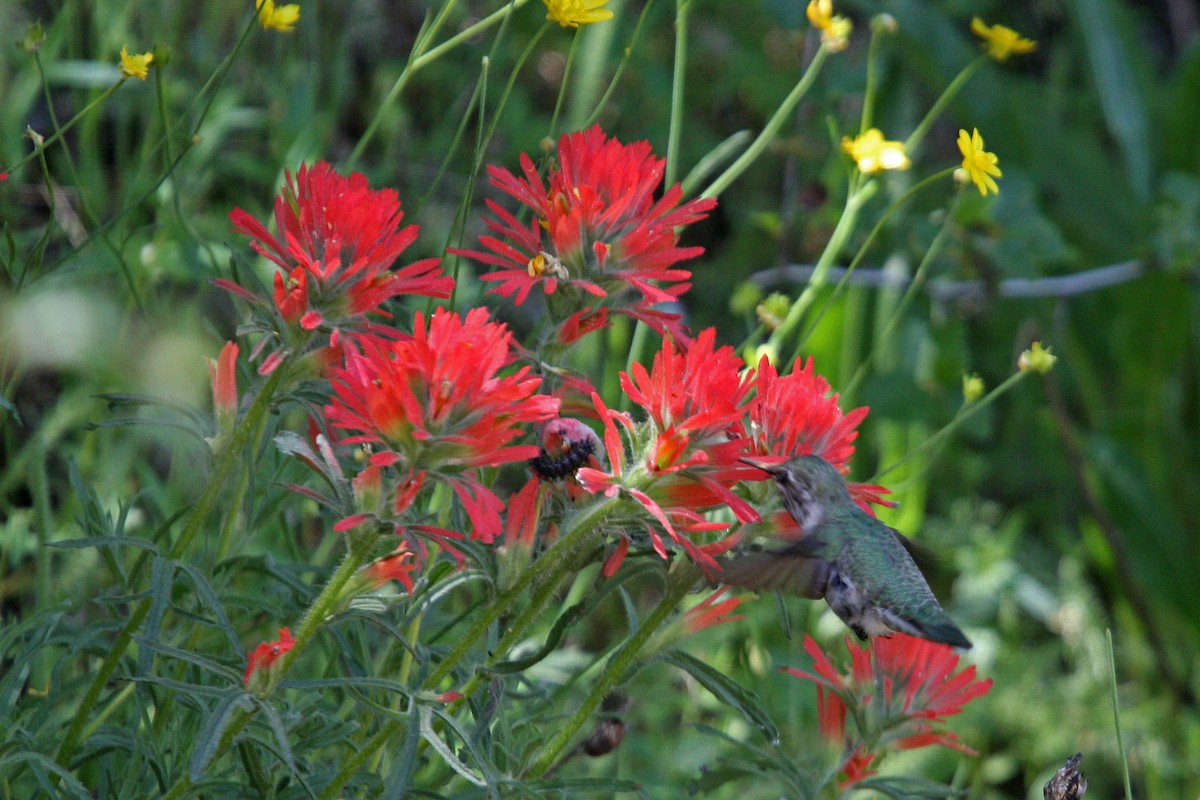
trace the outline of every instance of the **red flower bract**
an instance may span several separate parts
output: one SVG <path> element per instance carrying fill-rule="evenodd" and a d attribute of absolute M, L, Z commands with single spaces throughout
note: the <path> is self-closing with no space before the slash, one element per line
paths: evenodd
<path fill-rule="evenodd" d="M 585 467 L 577 472 L 581 484 L 588 492 L 623 493 L 637 501 L 669 536 L 706 570 L 717 569 L 713 556 L 733 546 L 733 539 L 698 546 L 682 533 L 724 531 L 727 523 L 706 521 L 696 511 L 724 504 L 729 506 L 741 521 L 758 519 L 756 512 L 730 488 L 754 471 L 737 461 L 746 444 L 741 425 L 750 385 L 741 372 L 742 364 L 729 347 L 716 348 L 714 330 L 702 331 L 685 353 L 668 338 L 649 371 L 637 364 L 619 378 L 627 396 L 646 411 L 649 436 L 634 436 L 648 446 L 628 465 L 616 423 L 630 430 L 634 427 L 628 416 L 609 410 L 597 395 L 592 395 L 596 410 L 606 429 L 604 438 L 611 472 Z M 654 528 L 647 527 L 652 547 L 665 558 L 665 545 Z"/>
<path fill-rule="evenodd" d="M 521 154 L 522 178 L 501 167 L 489 166 L 490 183 L 532 210 L 534 218 L 526 225 L 494 201 L 486 203 L 494 216 L 484 221 L 493 234 L 480 237 L 481 251 L 453 251 L 498 268 L 481 279 L 499 284 L 494 291 L 522 303 L 536 284 L 552 295 L 562 286 L 572 286 L 579 290 L 576 302 L 582 305 L 587 295 L 598 299 L 592 302 L 645 321 L 657 330 L 682 330 L 678 317 L 648 308 L 652 304 L 676 300 L 689 286 L 690 271 L 673 266 L 678 262 L 702 254 L 702 247 L 678 247 L 677 228 L 704 218 L 717 202 L 712 199 L 695 199 L 681 205 L 682 191 L 678 184 L 668 189 L 657 202 L 653 197 L 662 181 L 665 161 L 654 157 L 647 141 L 624 145 L 596 127 L 562 136 L 558 145 L 558 165 L 552 165 L 544 182 L 528 155 Z M 563 340 L 579 336 L 579 317 Z M 606 317 L 589 315 L 595 328 L 607 324 Z M 564 317 L 580 311 L 576 305 Z"/>
<path fill-rule="evenodd" d="M 827 380 L 815 372 L 811 357 L 805 364 L 797 358 L 789 374 L 781 376 L 773 365 L 764 357 L 759 364 L 754 382 L 755 397 L 750 409 L 752 452 L 762 456 L 776 456 L 780 459 L 812 454 L 820 456 L 844 473 L 854 452 L 854 442 L 858 435 L 857 427 L 867 415 L 869 409 L 862 407 L 844 414 Z M 850 493 L 864 510 L 871 512 L 869 503 L 888 504 L 878 496 L 888 491 L 878 486 L 850 483 Z"/>
<path fill-rule="evenodd" d="M 475 308 L 464 318 L 439 308 L 428 320 L 417 312 L 412 337 L 396 341 L 363 339 L 361 351 L 347 347 L 345 366 L 332 372 L 334 395 L 325 415 L 332 426 L 347 432 L 343 443 L 370 443 L 379 447 L 371 462 L 382 467 L 401 462 L 410 469 L 426 470 L 429 478 L 449 482 L 475 525 L 474 535 L 489 542 L 500 530 L 499 511 L 504 505 L 472 476 L 471 469 L 529 459 L 539 454 L 536 445 L 510 445 L 524 430 L 522 426 L 552 418 L 560 407 L 558 399 L 537 393 L 542 380 L 523 367 L 508 375 L 500 374 L 512 361 L 511 334 L 503 324 L 490 321 L 487 309 Z"/>
<path fill-rule="evenodd" d="M 254 675 L 260 671 L 269 670 L 274 663 L 293 647 L 295 641 L 289 629 L 285 627 L 277 630 L 280 637 L 278 641 L 261 643 L 249 654 L 246 669 L 244 673 L 244 686 L 249 689 Z"/>
<path fill-rule="evenodd" d="M 849 737 L 845 725 L 848 707 L 863 708 L 870 703 L 883 703 L 883 709 L 870 716 L 889 726 L 876 737 L 881 743 L 894 742 L 899 749 L 913 749 L 935 744 L 970 753 L 974 752 L 959 743 L 955 735 L 940 728 L 947 717 L 960 713 L 970 701 L 987 693 L 993 685 L 992 679 L 977 680 L 974 665 L 958 671 L 960 657 L 951 646 L 898 633 L 886 638 L 875 638 L 860 648 L 846 639 L 852 662 L 850 675 L 843 678 L 811 637 L 806 637 L 805 648 L 814 661 L 815 674 L 792 668 L 784 669 L 790 674 L 817 683 L 820 730 L 824 738 L 841 744 Z M 874 696 L 880 686 L 884 697 Z"/>
<path fill-rule="evenodd" d="M 272 235 L 262 223 L 240 208 L 229 214 L 236 230 L 252 238 L 251 246 L 281 268 L 275 279 L 274 300 L 282 318 L 290 324 L 298 320 L 310 331 L 323 321 L 337 328 L 351 318 L 371 312 L 383 313 L 379 307 L 388 298 L 405 293 L 446 298 L 453 287 L 453 279 L 441 273 L 438 259 L 427 259 L 392 271 L 391 266 L 419 232 L 416 226 L 400 227 L 404 216 L 397 193 L 393 189 L 371 190 L 363 174 L 340 175 L 326 162 L 301 166 L 296 174 L 286 173 L 285 185 L 275 200 L 274 214 L 279 236 Z"/>

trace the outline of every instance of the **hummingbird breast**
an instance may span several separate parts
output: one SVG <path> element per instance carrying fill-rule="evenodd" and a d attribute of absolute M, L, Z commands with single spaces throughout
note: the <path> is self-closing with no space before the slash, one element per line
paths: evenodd
<path fill-rule="evenodd" d="M 875 604 L 855 586 L 854 582 L 845 574 L 834 568 L 830 575 L 825 598 L 830 607 L 855 633 L 861 640 L 865 640 L 870 636 L 888 636 L 897 631 L 915 634 L 914 626 L 909 624 L 887 609 Z"/>

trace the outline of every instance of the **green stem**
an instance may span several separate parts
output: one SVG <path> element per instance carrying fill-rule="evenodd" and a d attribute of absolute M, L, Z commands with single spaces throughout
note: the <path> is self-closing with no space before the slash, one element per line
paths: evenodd
<path fill-rule="evenodd" d="M 381 534 L 392 530 L 391 525 L 378 529 L 372 529 L 348 532 L 349 548 L 340 565 L 330 577 L 322 591 L 312 602 L 303 616 L 294 636 L 295 641 L 291 649 L 284 653 L 278 662 L 278 671 L 281 675 L 286 673 L 294 661 L 305 649 L 320 627 L 330 615 L 335 604 L 340 602 L 343 589 L 368 559 Z"/>
<path fill-rule="evenodd" d="M 559 90 L 556 100 L 550 124 L 546 138 L 553 141 L 556 137 L 558 121 L 569 84 L 572 69 L 578 49 L 581 31 L 577 29 L 572 39 L 561 77 Z"/>
<path fill-rule="evenodd" d="M 667 159 L 664 185 L 669 187 L 674 185 L 679 171 L 679 143 L 683 125 L 683 114 L 688 38 L 688 13 L 690 6 L 690 0 L 676 0 L 675 43 L 669 128 L 668 134 Z"/>
<path fill-rule="evenodd" d="M 414 45 L 412 56 L 395 82 L 347 160 L 347 170 L 353 169 L 363 151 L 374 137 L 387 111 L 416 72 L 458 45 L 506 18 L 530 0 L 513 0 L 480 21 L 470 26 L 431 50 L 424 52 L 424 48 L 446 19 L 449 11 L 455 4 L 456 0 L 450 0 L 438 15 L 431 27 Z"/>
<path fill-rule="evenodd" d="M 855 226 L 862 207 L 878 188 L 878 182 L 869 180 L 851 192 L 847 199 L 844 209 L 818 261 L 806 287 L 790 308 L 784 320 L 772 334 L 767 343 L 768 350 L 779 353 L 782 346 L 799 326 L 807 309 L 815 299 L 818 291 L 826 285 L 829 270 Z M 801 344 L 798 340 L 794 356 L 798 354 Z"/>
<path fill-rule="evenodd" d="M 288 365 L 282 363 L 268 378 L 226 448 L 219 453 L 204 491 L 193 507 L 182 532 L 165 558 L 175 561 L 189 550 L 192 541 L 200 530 L 220 495 L 221 489 L 235 467 L 244 466 L 240 457 L 264 421 L 275 392 Z M 132 641 L 134 632 L 141 626 L 150 610 L 152 599 L 148 597 L 141 601 L 131 614 L 96 673 L 76 712 L 59 748 L 55 760 L 66 768 L 77 747 L 91 711 Z"/>
<path fill-rule="evenodd" d="M 873 23 L 871 27 L 871 33 L 866 63 L 867 69 L 862 111 L 859 129 L 859 135 L 863 134 L 872 127 L 874 107 L 877 94 L 878 75 L 877 54 L 880 35 L 880 26 Z"/>
<path fill-rule="evenodd" d="M 309 606 L 298 627 L 293 646 L 280 658 L 275 669 L 279 676 L 285 675 L 293 662 L 311 642 L 320 626 L 324 623 L 336 603 L 340 601 L 342 590 L 368 558 L 379 538 L 380 531 L 371 530 L 349 535 L 350 545 L 348 552 L 321 592 Z M 227 752 L 254 716 L 253 712 L 238 709 L 235 717 L 225 729 L 218 744 L 209 758 L 209 763 Z M 165 796 L 163 800 L 175 800 L 192 787 L 189 775 L 183 775 Z"/>
<path fill-rule="evenodd" d="M 775 112 L 762 131 L 746 151 L 700 194 L 701 197 L 717 197 L 752 164 L 775 138 L 795 107 L 811 87 L 828 53 L 826 46 L 822 44 L 799 81 Z"/>
<path fill-rule="evenodd" d="M 621 502 L 619 498 L 605 498 L 575 515 L 552 546 L 524 572 L 512 587 L 486 606 L 472 625 L 459 639 L 458 645 L 449 653 L 423 683 L 423 689 L 433 690 L 443 681 L 487 633 L 492 624 L 511 608 L 527 589 L 537 592 L 548 584 L 555 583 L 563 568 L 571 564 L 577 551 Z M 341 789 L 374 755 L 407 726 L 407 720 L 394 719 L 384 723 L 377 732 L 357 747 L 319 796 L 319 800 L 332 800 L 340 796 Z"/>
<path fill-rule="evenodd" d="M 125 82 L 126 78 L 122 79 L 98 96 L 63 125 L 57 128 L 51 135 L 47 137 L 29 154 L 8 168 L 9 172 L 16 173 L 18 169 L 36 157 L 39 151 L 53 144 L 94 109 L 109 97 Z"/>
<path fill-rule="evenodd" d="M 958 429 L 968 420 L 1018 383 L 1031 373 L 1027 371 L 1017 371 L 987 395 L 976 402 L 963 406 L 953 419 L 949 423 L 903 457 L 877 473 L 866 482 L 875 484 L 884 476 L 890 473 L 909 460 L 921 453 L 932 448 Z"/>
<path fill-rule="evenodd" d="M 879 354 L 881 345 L 888 343 L 908 308 L 921 290 L 930 267 L 946 240 L 949 230 L 949 214 L 924 256 L 900 300 L 896 305 L 871 351 L 862 361 L 851 379 L 844 388 L 843 396 L 848 398 L 853 397 L 854 393 Z"/>
<path fill-rule="evenodd" d="M 835 300 L 849 283 L 850 276 L 861 261 L 888 220 L 920 191 L 954 172 L 954 167 L 927 177 L 911 187 L 888 207 L 877 221 L 848 265 L 845 272 L 829 297 L 815 316 L 806 333 L 800 340 L 798 347 L 803 347 L 806 342 L 830 308 Z M 843 389 L 842 398 L 849 398 Z"/>
<path fill-rule="evenodd" d="M 434 689 L 446 678 L 473 647 L 485 636 L 488 629 L 498 619 L 529 589 L 537 590 L 544 585 L 548 577 L 559 574 L 562 565 L 569 564 L 578 548 L 582 545 L 588 536 L 593 534 L 606 516 L 612 512 L 620 499 L 606 498 L 583 510 L 572 518 L 555 543 L 523 573 L 513 586 L 484 608 L 473 624 L 460 638 L 458 644 L 439 664 L 422 685 L 427 689 Z"/>
<path fill-rule="evenodd" d="M 987 55 L 980 55 L 954 78 L 928 112 L 914 131 L 904 143 L 904 150 L 911 157 L 920 144 L 930 128 L 947 105 L 974 73 L 987 59 Z"/>
<path fill-rule="evenodd" d="M 685 579 L 690 570 L 672 581 L 660 602 L 618 650 L 610 657 L 597 681 L 587 696 L 569 719 L 555 732 L 526 774 L 534 778 L 542 777 L 558 761 L 560 756 L 571 743 L 576 733 L 584 725 L 613 689 L 619 684 L 647 641 L 673 611 L 691 588 L 694 581 Z"/>
<path fill-rule="evenodd" d="M 1114 649 L 1111 629 L 1106 628 L 1106 636 L 1108 651 L 1115 731 L 1118 747 L 1122 762 L 1123 769 L 1124 789 L 1126 800 L 1133 800 L 1128 763 L 1120 722 Z"/>

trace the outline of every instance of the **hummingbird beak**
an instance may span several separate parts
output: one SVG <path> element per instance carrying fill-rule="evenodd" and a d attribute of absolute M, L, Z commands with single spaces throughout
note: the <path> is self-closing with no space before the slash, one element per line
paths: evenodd
<path fill-rule="evenodd" d="M 778 471 L 777 465 L 766 463 L 753 458 L 745 457 L 740 457 L 738 460 L 745 464 L 773 475 Z"/>

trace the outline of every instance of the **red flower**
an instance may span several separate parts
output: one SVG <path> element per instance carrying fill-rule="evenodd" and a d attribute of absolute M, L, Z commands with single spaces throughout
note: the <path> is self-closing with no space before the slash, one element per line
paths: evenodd
<path fill-rule="evenodd" d="M 969 666 L 955 673 L 960 658 L 951 646 L 898 633 L 888 638 L 874 638 L 862 647 L 855 647 L 847 636 L 846 642 L 852 659 L 851 675 L 843 677 L 811 638 L 806 636 L 805 649 L 814 659 L 814 673 L 787 667 L 784 672 L 818 683 L 818 707 L 819 727 L 824 739 L 840 743 L 853 738 L 845 729 L 848 708 L 863 709 L 870 703 L 882 703 L 882 708 L 865 717 L 882 725 L 881 730 L 871 732 L 880 745 L 894 743 L 898 749 L 914 749 L 935 744 L 974 754 L 970 749 L 960 744 L 954 734 L 938 728 L 948 717 L 960 713 L 968 702 L 987 693 L 993 685 L 992 679 L 977 681 L 975 666 Z M 883 698 L 874 696 L 882 686 Z M 865 715 L 855 714 L 857 720 Z M 859 731 L 865 737 L 868 731 Z"/>
<path fill-rule="evenodd" d="M 626 468 L 624 446 L 614 424 L 618 422 L 632 432 L 634 425 L 629 416 L 608 410 L 597 394 L 592 396 L 595 407 L 605 426 L 605 442 L 612 469 L 607 473 L 595 468 L 582 468 L 576 473 L 585 490 L 613 496 L 620 491 L 637 501 L 674 541 L 709 572 L 717 568 L 712 556 L 732 547 L 732 539 L 698 547 L 681 532 L 708 532 L 728 529 L 728 524 L 704 520 L 696 511 L 725 503 L 741 521 L 757 519 L 755 511 L 730 488 L 747 477 L 748 469 L 738 461 L 745 445 L 741 425 L 750 385 L 741 372 L 741 363 L 730 347 L 715 348 L 712 329 L 702 332 L 686 353 L 679 352 L 670 338 L 666 340 L 649 373 L 639 364 L 620 377 L 625 394 L 646 411 L 648 432 L 633 437 L 648 444 Z M 651 545 L 662 557 L 667 555 L 664 543 L 653 527 L 647 527 Z"/>
<path fill-rule="evenodd" d="M 972 664 L 955 674 L 960 658 L 957 652 L 950 646 L 902 634 L 897 634 L 889 638 L 877 639 L 871 649 L 876 670 L 890 679 L 900 691 L 903 697 L 902 710 L 908 715 L 934 722 L 943 722 L 946 717 L 959 714 L 970 701 L 987 693 L 993 684 L 991 678 L 983 681 L 976 680 L 976 668 Z"/>
<path fill-rule="evenodd" d="M 858 435 L 856 428 L 869 411 L 863 406 L 844 415 L 827 379 L 815 373 L 812 358 L 805 363 L 797 358 L 789 374 L 780 376 L 774 366 L 764 357 L 759 364 L 754 383 L 756 396 L 750 408 L 752 452 L 770 462 L 773 455 L 781 461 L 792 457 L 813 454 L 820 456 L 845 473 L 854 451 L 854 442 Z M 849 491 L 862 508 L 870 512 L 869 503 L 889 505 L 879 495 L 888 491 L 882 487 L 851 483 Z M 761 472 L 751 478 L 765 478 Z"/>
<path fill-rule="evenodd" d="M 414 554 L 402 543 L 393 553 L 377 560 L 363 567 L 360 571 L 365 582 L 363 590 L 370 591 L 377 589 L 392 579 L 401 583 L 409 593 L 413 590 L 413 583 L 411 573 L 419 567 L 413 560 Z"/>
<path fill-rule="evenodd" d="M 555 415 L 560 401 L 537 392 L 542 380 L 525 367 L 505 376 L 499 373 L 512 363 L 512 335 L 503 324 L 490 321 L 486 309 L 476 308 L 464 318 L 439 308 L 429 320 L 417 312 L 413 337 L 398 341 L 364 340 L 362 352 L 347 348 L 345 366 L 333 371 L 334 396 L 325 413 L 330 425 L 348 432 L 342 443 L 370 443 L 380 448 L 370 460 L 374 466 L 404 465 L 409 470 L 425 470 L 429 478 L 449 482 L 474 525 L 474 537 L 489 542 L 500 532 L 501 501 L 472 475 L 474 469 L 537 457 L 537 446 L 510 444 L 525 431 L 519 426 L 541 422 Z"/>
<path fill-rule="evenodd" d="M 281 270 L 274 276 L 273 299 L 278 316 L 286 323 L 310 331 L 322 326 L 373 331 L 386 335 L 385 329 L 364 320 L 369 312 L 389 316 L 379 306 L 395 295 L 408 294 L 449 298 L 454 279 L 440 272 L 440 259 L 425 259 L 395 270 L 391 266 L 418 234 L 417 226 L 400 227 L 404 215 L 397 194 L 393 189 L 371 190 L 363 174 L 339 175 L 324 161 L 312 167 L 302 166 L 296 174 L 287 173 L 284 187 L 276 199 L 274 213 L 278 236 L 272 235 L 263 224 L 239 207 L 230 214 L 235 230 L 252 238 L 251 247 L 275 263 Z M 215 283 L 258 304 L 264 301 L 230 281 L 220 280 Z"/>
<path fill-rule="evenodd" d="M 239 349 L 235 342 L 227 342 L 222 348 L 216 362 L 209 360 L 209 372 L 213 395 L 213 403 L 218 433 L 230 433 L 236 417 L 238 400 L 236 378 L 236 366 Z"/>
<path fill-rule="evenodd" d="M 878 773 L 868 768 L 875 758 L 874 754 L 867 752 L 864 745 L 859 745 L 849 756 L 842 766 L 843 779 L 838 782 L 838 788 L 843 791 L 854 784 Z"/>
<path fill-rule="evenodd" d="M 746 598 L 742 597 L 727 598 L 717 603 L 718 598 L 727 591 L 729 587 L 722 587 L 701 602 L 684 613 L 683 621 L 688 632 L 694 633 L 707 628 L 744 619 L 744 615 L 729 616 Z"/>
<path fill-rule="evenodd" d="M 532 478 L 520 490 L 509 499 L 505 527 L 505 546 L 521 548 L 527 552 L 532 550 L 542 507 L 545 500 L 546 494 L 538 480 Z"/>
<path fill-rule="evenodd" d="M 295 641 L 291 634 L 289 629 L 285 627 L 278 630 L 279 641 L 261 643 L 249 654 L 247 666 L 244 675 L 244 685 L 247 690 L 251 689 L 252 678 L 255 688 L 265 690 L 277 683 L 279 676 L 273 674 L 272 666 L 287 652 L 292 649 Z"/>
<path fill-rule="evenodd" d="M 702 247 L 678 247 L 678 228 L 704 218 L 716 203 L 714 199 L 695 199 L 679 206 L 683 194 L 679 184 L 668 189 L 658 201 L 653 200 L 662 180 L 665 161 L 654 157 L 647 141 L 624 146 L 595 126 L 588 130 L 565 135 L 559 141 L 557 165 L 552 165 L 545 183 L 528 155 L 521 154 L 522 178 L 496 166 L 489 166 L 490 183 L 532 210 L 534 218 L 526 225 L 494 201 L 486 201 L 494 216 L 484 221 L 493 234 L 480 237 L 481 251 L 453 251 L 498 268 L 481 279 L 499 284 L 494 291 L 523 303 L 536 284 L 549 296 L 562 287 L 571 288 L 570 326 L 560 319 L 559 339 L 570 342 L 586 331 L 607 325 L 607 317 L 587 309 L 605 306 L 647 322 L 657 330 L 683 331 L 678 317 L 648 308 L 651 304 L 674 301 L 687 290 L 690 272 L 673 265 L 703 253 Z M 577 313 L 582 305 L 586 313 L 580 318 Z"/>

